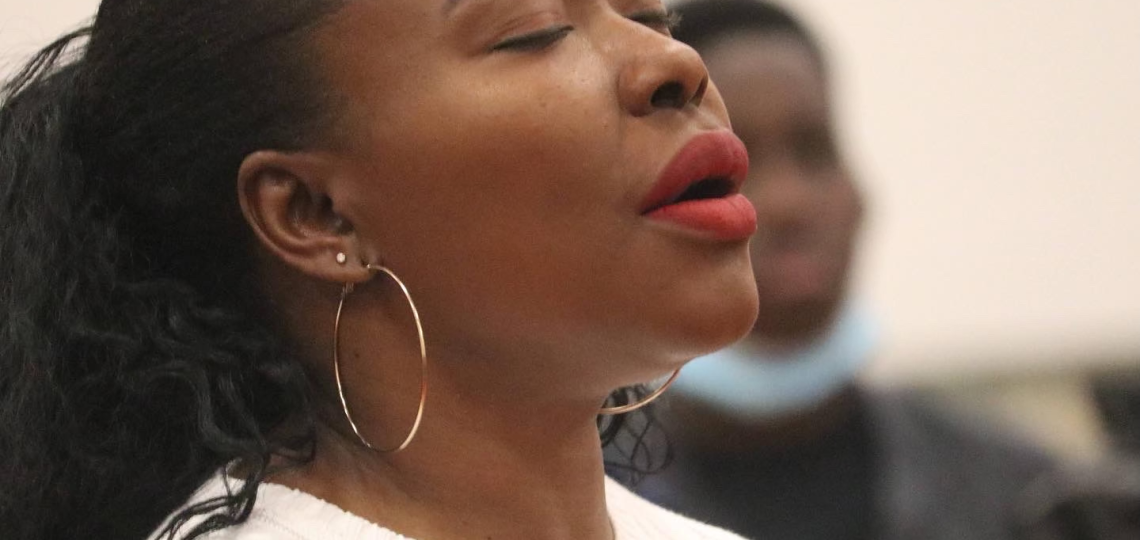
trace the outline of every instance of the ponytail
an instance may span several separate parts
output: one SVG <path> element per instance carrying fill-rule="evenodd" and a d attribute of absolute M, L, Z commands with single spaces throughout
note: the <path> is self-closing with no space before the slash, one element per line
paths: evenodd
<path fill-rule="evenodd" d="M 90 31 L 86 28 L 64 36 L 38 53 L 0 92 L 0 528 L 5 539 L 84 538 L 144 538 L 209 476 L 232 461 L 241 460 L 248 471 L 246 487 L 234 494 L 184 511 L 171 523 L 170 535 L 193 515 L 221 511 L 190 532 L 192 536 L 245 520 L 273 453 L 305 454 L 312 436 L 304 430 L 294 439 L 269 438 L 288 420 L 304 419 L 307 408 L 305 382 L 298 363 L 289 361 L 274 336 L 242 312 L 205 300 L 187 283 L 156 271 L 161 265 L 132 236 L 147 225 L 130 221 L 136 213 L 111 197 L 99 172 L 90 169 L 79 139 L 85 88 L 84 61 L 68 58 Z"/>

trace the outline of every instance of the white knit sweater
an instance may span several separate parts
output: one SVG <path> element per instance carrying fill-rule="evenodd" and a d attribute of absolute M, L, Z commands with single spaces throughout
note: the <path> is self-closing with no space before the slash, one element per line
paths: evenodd
<path fill-rule="evenodd" d="M 414 540 L 377 525 L 307 493 L 275 484 L 266 483 L 261 486 L 255 506 L 248 520 L 241 525 L 214 532 L 203 538 L 210 540 Z M 639 497 L 608 477 L 605 483 L 608 509 L 617 540 L 745 540 L 737 535 L 687 518 L 657 506 Z M 191 501 L 199 501 L 226 494 L 226 487 L 220 475 L 206 483 L 193 497 Z"/>

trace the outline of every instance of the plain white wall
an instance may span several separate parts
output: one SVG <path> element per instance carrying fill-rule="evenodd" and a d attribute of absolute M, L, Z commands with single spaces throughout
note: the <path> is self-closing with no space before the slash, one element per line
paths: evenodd
<path fill-rule="evenodd" d="M 50 0 L 38 2 L 27 2 L 16 0 L 1 0 L 0 5 L 0 74 L 6 74 L 19 65 L 21 59 L 31 54 L 64 32 L 78 27 L 84 20 L 93 16 L 98 5 L 98 0 Z"/>
<path fill-rule="evenodd" d="M 871 375 L 881 382 L 908 382 L 1140 360 L 1140 3 L 1133 0 L 958 0 L 951 2 L 888 0 L 791 0 L 831 48 L 845 138 L 872 202 L 858 287 L 883 317 L 887 337 L 883 353 Z M 0 70 L 95 12 L 95 0 L 55 0 L 36 4 L 7 1 L 0 7 Z"/>
<path fill-rule="evenodd" d="M 791 0 L 833 50 L 845 136 L 871 198 L 872 216 L 859 283 L 884 317 L 889 339 L 873 375 L 880 380 L 909 380 L 1100 365 L 1109 362 L 1140 362 L 1140 2 L 1129 0 L 958 0 L 951 2 L 884 0 Z"/>

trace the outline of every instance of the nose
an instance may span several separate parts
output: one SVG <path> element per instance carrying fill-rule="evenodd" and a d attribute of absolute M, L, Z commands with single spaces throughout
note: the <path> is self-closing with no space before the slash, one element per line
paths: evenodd
<path fill-rule="evenodd" d="M 622 107 L 635 116 L 646 116 L 663 110 L 676 110 L 699 106 L 708 89 L 709 79 L 707 70 L 699 55 L 689 46 L 659 34 L 653 34 L 651 43 L 646 41 L 628 44 L 628 57 L 619 74 L 619 88 Z"/>

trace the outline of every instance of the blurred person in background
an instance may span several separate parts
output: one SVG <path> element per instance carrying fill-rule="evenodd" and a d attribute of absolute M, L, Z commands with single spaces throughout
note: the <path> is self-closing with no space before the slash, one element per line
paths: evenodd
<path fill-rule="evenodd" d="M 1093 378 L 1093 397 L 1116 451 L 1140 458 L 1140 370 L 1129 373 L 1109 373 Z"/>
<path fill-rule="evenodd" d="M 1107 455 L 1093 466 L 1059 470 L 1036 483 L 1022 502 L 1020 530 L 1025 540 L 1140 540 L 1140 374 L 1125 372 L 1094 375 L 1092 379 L 1093 398 L 1100 411 L 1112 445 Z"/>
<path fill-rule="evenodd" d="M 836 139 L 829 96 L 828 70 L 821 46 L 795 17 L 777 5 L 749 0 L 699 0 L 674 6 L 682 20 L 674 36 L 700 51 L 728 107 L 735 131 L 748 146 L 751 163 L 750 181 L 744 191 L 757 207 L 760 223 L 752 245 L 752 261 L 760 297 L 760 315 L 750 335 L 738 345 L 690 364 L 678 379 L 665 422 L 674 454 L 671 466 L 636 483 L 639 493 L 668 507 L 732 529 L 748 537 L 769 540 L 845 540 L 849 539 L 998 540 L 1012 537 L 1022 491 L 1054 468 L 1049 456 L 997 429 L 955 416 L 911 394 L 878 392 L 860 387 L 856 379 L 877 346 L 876 322 L 865 307 L 848 295 L 849 272 L 863 213 L 863 201 Z"/>

